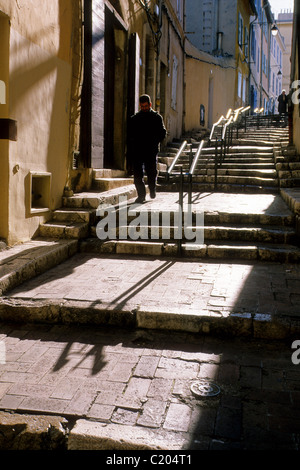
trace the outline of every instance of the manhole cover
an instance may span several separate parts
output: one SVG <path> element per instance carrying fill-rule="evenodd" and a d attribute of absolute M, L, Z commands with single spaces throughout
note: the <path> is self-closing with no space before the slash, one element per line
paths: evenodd
<path fill-rule="evenodd" d="M 218 395 L 220 392 L 220 388 L 215 384 L 210 382 L 206 382 L 198 381 L 199 382 L 194 382 L 191 386 L 191 390 L 194 395 L 204 397 L 209 397 Z"/>

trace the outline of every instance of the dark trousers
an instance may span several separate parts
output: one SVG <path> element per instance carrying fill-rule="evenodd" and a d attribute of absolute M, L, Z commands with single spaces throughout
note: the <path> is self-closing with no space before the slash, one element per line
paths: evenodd
<path fill-rule="evenodd" d="M 152 158 L 147 160 L 144 162 L 135 161 L 133 166 L 134 182 L 137 191 L 138 197 L 142 198 L 146 198 L 146 189 L 144 179 L 145 172 L 147 176 L 147 182 L 150 192 L 154 191 L 156 187 L 157 169 L 157 157 Z"/>

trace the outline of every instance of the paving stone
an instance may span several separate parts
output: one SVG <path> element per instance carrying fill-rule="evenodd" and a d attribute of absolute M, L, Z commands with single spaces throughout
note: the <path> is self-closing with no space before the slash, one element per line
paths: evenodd
<path fill-rule="evenodd" d="M 149 398 L 143 407 L 142 415 L 138 418 L 137 423 L 138 425 L 145 426 L 152 428 L 158 428 L 163 422 L 166 409 L 167 405 L 164 401 L 155 399 L 153 398 Z"/>
<path fill-rule="evenodd" d="M 238 440 L 241 438 L 242 428 L 242 416 L 241 411 L 233 408 L 225 407 L 220 407 L 217 415 L 215 429 L 215 433 L 217 436 L 221 436 L 228 439 L 234 440 Z"/>
<path fill-rule="evenodd" d="M 189 428 L 190 424 L 191 414 L 191 410 L 189 406 L 183 404 L 179 404 L 171 403 L 167 413 L 165 421 L 163 427 L 169 430 L 183 431 L 187 432 Z"/>

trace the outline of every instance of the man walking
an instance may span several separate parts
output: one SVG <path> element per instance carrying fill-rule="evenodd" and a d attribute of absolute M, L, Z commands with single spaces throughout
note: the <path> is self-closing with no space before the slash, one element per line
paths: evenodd
<path fill-rule="evenodd" d="M 127 153 L 128 165 L 133 168 L 134 182 L 138 196 L 135 203 L 143 203 L 146 199 L 146 189 L 144 181 L 144 170 L 146 172 L 150 193 L 150 197 L 155 199 L 156 195 L 157 163 L 157 156 L 160 144 L 166 136 L 166 129 L 161 115 L 152 109 L 152 105 L 150 96 L 144 94 L 139 97 L 140 110 L 130 118 L 128 126 L 128 146 Z"/>
<path fill-rule="evenodd" d="M 278 110 L 279 114 L 283 114 L 286 115 L 287 111 L 287 107 L 288 101 L 285 90 L 282 90 L 282 92 L 280 96 L 279 94 L 278 101 Z"/>

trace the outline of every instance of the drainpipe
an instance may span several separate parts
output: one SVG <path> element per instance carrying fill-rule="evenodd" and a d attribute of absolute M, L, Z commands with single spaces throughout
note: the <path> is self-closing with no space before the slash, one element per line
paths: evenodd
<path fill-rule="evenodd" d="M 183 133 L 185 133 L 186 121 L 186 37 L 185 33 L 186 21 L 186 4 L 185 0 L 183 0 L 183 98 L 183 116 L 182 127 Z"/>
<path fill-rule="evenodd" d="M 261 36 L 261 42 L 260 59 L 260 108 L 262 108 L 262 87 L 263 89 L 262 82 L 262 68 L 263 60 L 262 62 L 263 54 L 263 33 L 264 35 L 263 28 L 263 24 L 260 26 Z M 261 22 L 263 23 L 263 21 Z"/>
<path fill-rule="evenodd" d="M 250 106 L 251 100 L 251 52 L 253 29 L 252 27 L 256 20 L 257 20 L 258 16 L 257 12 L 256 11 L 254 20 L 249 24 L 249 46 L 248 50 L 249 58 L 249 79 L 248 84 L 249 82 L 248 97 L 248 103 Z"/>
<path fill-rule="evenodd" d="M 157 61 L 156 68 L 156 98 L 155 107 L 156 111 L 160 113 L 160 106 L 161 102 L 160 97 L 160 39 L 159 39 L 157 44 L 157 48 L 156 63 Z M 161 31 L 162 25 L 162 8 L 163 0 L 159 0 L 159 6 L 158 4 L 159 10 L 159 16 L 158 21 L 159 27 L 159 31 Z"/>

